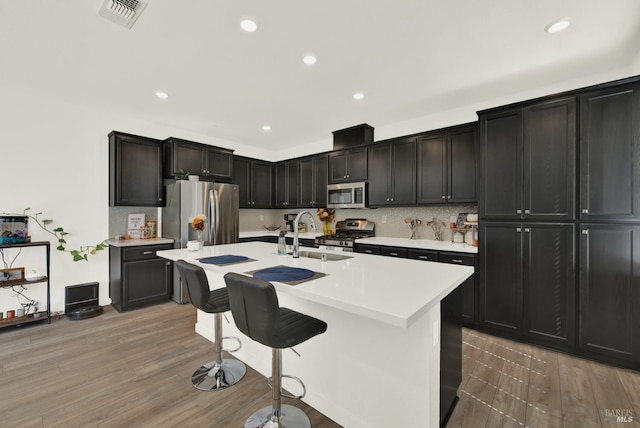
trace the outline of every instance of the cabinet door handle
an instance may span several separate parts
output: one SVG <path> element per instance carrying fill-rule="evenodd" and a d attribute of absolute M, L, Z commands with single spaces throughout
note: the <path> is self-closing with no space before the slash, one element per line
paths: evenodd
<path fill-rule="evenodd" d="M 372 254 L 372 250 L 367 249 L 366 251 L 365 249 L 365 253 Z"/>
<path fill-rule="evenodd" d="M 525 214 L 530 214 L 530 210 L 528 209 L 526 209 L 525 212 Z"/>
<path fill-rule="evenodd" d="M 147 255 L 154 254 L 154 251 L 145 251 L 144 250 L 143 255 Z"/>
<path fill-rule="evenodd" d="M 519 208 L 516 212 L 516 214 L 522 214 L 522 210 L 520 209 Z"/>
<path fill-rule="evenodd" d="M 442 199 L 446 199 L 446 196 L 444 195 L 442 195 Z"/>
<path fill-rule="evenodd" d="M 516 227 L 516 232 L 520 233 L 522 230 L 522 229 L 518 227 L 517 229 Z"/>
<path fill-rule="evenodd" d="M 526 228 L 524 229 L 525 233 L 530 233 L 530 228 Z"/>
<path fill-rule="evenodd" d="M 449 195 L 448 194 L 447 199 L 451 199 L 451 196 Z"/>
<path fill-rule="evenodd" d="M 582 209 L 582 213 L 587 214 L 589 213 L 588 209 Z"/>
<path fill-rule="evenodd" d="M 396 252 L 390 252 L 389 255 L 392 256 L 398 256 L 398 253 Z"/>
<path fill-rule="evenodd" d="M 586 229 L 584 229 L 583 231 L 582 229 L 582 234 L 584 235 L 588 235 L 589 233 L 590 232 Z"/>
<path fill-rule="evenodd" d="M 419 257 L 418 255 L 419 259 L 426 260 L 430 259 L 427 257 L 429 256 L 423 255 L 419 255 Z"/>
<path fill-rule="evenodd" d="M 394 201 L 394 198 L 390 198 L 390 201 Z"/>
<path fill-rule="evenodd" d="M 170 266 L 171 264 L 171 262 L 169 261 L 165 263 L 167 264 L 165 265 Z"/>
<path fill-rule="evenodd" d="M 460 259 L 452 259 L 451 258 L 452 262 L 456 263 L 460 263 L 464 262 Z"/>

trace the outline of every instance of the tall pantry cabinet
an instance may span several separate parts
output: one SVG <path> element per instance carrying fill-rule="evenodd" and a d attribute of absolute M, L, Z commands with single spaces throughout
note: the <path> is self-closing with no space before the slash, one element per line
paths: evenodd
<path fill-rule="evenodd" d="M 587 357 L 640 370 L 640 209 L 640 83 L 635 78 L 480 112 L 480 170 L 479 327 L 493 333 L 551 347 Z"/>
<path fill-rule="evenodd" d="M 581 351 L 595 358 L 606 358 L 615 362 L 634 364 L 637 370 L 640 364 L 640 84 L 634 83 L 625 85 L 590 91 L 580 95 L 580 152 L 581 170 L 580 183 L 581 195 L 579 209 L 580 214 L 579 241 L 580 265 L 579 290 L 579 346 Z"/>
<path fill-rule="evenodd" d="M 481 152 L 481 171 L 479 213 L 480 217 L 480 249 L 479 254 L 480 296 L 479 321 L 481 325 L 519 338 L 524 337 L 541 344 L 555 344 L 561 347 L 572 346 L 575 338 L 575 262 L 574 239 L 575 231 L 576 97 L 564 97 L 480 113 Z"/>

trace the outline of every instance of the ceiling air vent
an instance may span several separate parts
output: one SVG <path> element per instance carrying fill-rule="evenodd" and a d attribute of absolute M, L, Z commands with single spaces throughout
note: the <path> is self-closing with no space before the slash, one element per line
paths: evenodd
<path fill-rule="evenodd" d="M 104 0 L 97 14 L 117 24 L 130 29 L 136 21 L 146 6 L 146 2 L 135 0 Z"/>

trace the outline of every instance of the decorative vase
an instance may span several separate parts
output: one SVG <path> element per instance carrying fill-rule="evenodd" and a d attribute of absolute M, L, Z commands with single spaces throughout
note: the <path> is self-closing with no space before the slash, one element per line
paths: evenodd
<path fill-rule="evenodd" d="M 325 235 L 329 235 L 331 231 L 330 228 L 330 223 L 326 221 L 323 221 L 323 234 Z"/>
<path fill-rule="evenodd" d="M 197 231 L 198 242 L 200 242 L 200 247 L 202 248 L 204 243 L 202 237 L 202 231 L 200 230 Z"/>

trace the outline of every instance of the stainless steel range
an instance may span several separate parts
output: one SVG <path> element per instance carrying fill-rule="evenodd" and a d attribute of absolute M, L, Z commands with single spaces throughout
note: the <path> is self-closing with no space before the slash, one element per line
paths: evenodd
<path fill-rule="evenodd" d="M 315 246 L 340 247 L 345 251 L 353 251 L 354 243 L 355 239 L 375 236 L 375 223 L 364 219 L 346 219 L 346 220 L 336 222 L 336 233 L 333 235 L 322 235 L 314 239 Z"/>

